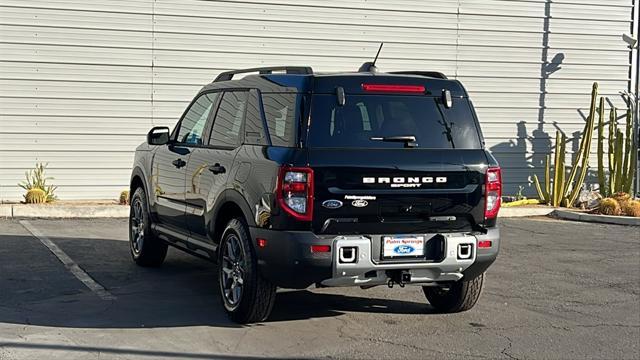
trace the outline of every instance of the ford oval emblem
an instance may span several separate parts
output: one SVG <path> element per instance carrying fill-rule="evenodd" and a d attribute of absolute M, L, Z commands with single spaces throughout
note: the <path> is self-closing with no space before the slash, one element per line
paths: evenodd
<path fill-rule="evenodd" d="M 404 255 L 413 253 L 415 250 L 415 248 L 409 245 L 398 245 L 392 250 L 397 254 L 399 254 Z"/>
<path fill-rule="evenodd" d="M 368 206 L 368 201 L 361 199 L 357 199 L 359 200 L 355 200 L 352 202 L 352 206 L 361 208 L 364 207 Z"/>
<path fill-rule="evenodd" d="M 338 200 L 330 199 L 332 200 L 327 200 L 322 203 L 322 206 L 328 209 L 337 209 L 343 206 L 343 202 L 339 200 Z"/>

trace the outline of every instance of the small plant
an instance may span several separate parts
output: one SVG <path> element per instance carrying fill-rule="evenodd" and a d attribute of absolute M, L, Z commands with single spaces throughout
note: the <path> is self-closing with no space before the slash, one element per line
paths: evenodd
<path fill-rule="evenodd" d="M 606 215 L 620 215 L 621 213 L 621 209 L 620 205 L 616 199 L 612 198 L 605 198 L 601 200 L 599 208 L 600 213 Z"/>
<path fill-rule="evenodd" d="M 24 197 L 25 198 L 25 202 L 29 204 L 41 204 L 46 202 L 46 192 L 41 189 L 37 188 L 33 188 L 28 190 Z"/>
<path fill-rule="evenodd" d="M 526 196 L 523 195 L 524 187 L 525 186 L 519 185 L 519 189 L 515 197 L 516 199 L 516 201 L 522 200 L 526 200 L 527 199 Z"/>
<path fill-rule="evenodd" d="M 622 205 L 622 211 L 623 211 L 625 215 L 635 217 L 640 217 L 640 200 L 629 200 Z"/>
<path fill-rule="evenodd" d="M 57 187 L 47 184 L 47 181 L 55 179 L 52 177 L 47 177 L 45 174 L 46 167 L 48 164 L 37 163 L 34 169 L 25 172 L 26 180 L 17 184 L 28 192 L 24 196 L 26 203 L 33 203 L 29 201 L 35 199 L 31 196 L 35 196 L 38 200 L 40 195 L 34 195 L 35 193 L 28 197 L 30 190 L 38 189 L 44 193 L 44 202 L 51 202 L 57 199 L 56 195 L 54 193 Z"/>
<path fill-rule="evenodd" d="M 129 205 L 129 191 L 127 190 L 125 190 L 121 192 L 119 198 L 119 204 L 122 205 Z"/>

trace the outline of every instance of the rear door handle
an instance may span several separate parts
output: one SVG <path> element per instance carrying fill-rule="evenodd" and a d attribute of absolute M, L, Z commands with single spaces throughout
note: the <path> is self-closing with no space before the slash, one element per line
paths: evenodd
<path fill-rule="evenodd" d="M 184 160 L 180 159 L 177 159 L 172 162 L 172 163 L 176 168 L 180 168 L 186 165 L 186 162 Z"/>
<path fill-rule="evenodd" d="M 218 163 L 214 164 L 216 165 L 209 166 L 209 171 L 210 171 L 214 174 L 221 174 L 226 172 L 226 168 Z"/>

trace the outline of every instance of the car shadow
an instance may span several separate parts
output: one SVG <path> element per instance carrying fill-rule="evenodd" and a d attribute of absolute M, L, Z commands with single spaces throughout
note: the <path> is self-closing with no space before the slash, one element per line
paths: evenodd
<path fill-rule="evenodd" d="M 400 300 L 360 297 L 337 294 L 329 294 L 313 292 L 306 290 L 290 291 L 278 294 L 275 306 L 268 322 L 299 320 L 322 317 L 337 316 L 350 312 L 414 315 L 436 314 L 435 309 L 426 302 L 422 303 Z"/>
<path fill-rule="evenodd" d="M 239 327 L 228 319 L 221 303 L 217 282 L 215 265 L 171 248 L 163 267 L 153 268 L 137 267 L 131 260 L 127 241 L 110 239 L 50 237 L 50 240 L 66 253 L 77 265 L 116 298 L 112 300 L 104 300 L 87 288 L 36 238 L 28 236 L 0 235 L 0 322 L 46 326 L 85 328 L 141 328 L 194 326 Z M 323 293 L 323 291 L 300 290 L 296 291 L 279 291 L 272 314 L 267 322 L 288 321 L 340 316 L 348 312 L 404 314 L 423 314 L 432 312 L 432 307 L 424 303 Z"/>

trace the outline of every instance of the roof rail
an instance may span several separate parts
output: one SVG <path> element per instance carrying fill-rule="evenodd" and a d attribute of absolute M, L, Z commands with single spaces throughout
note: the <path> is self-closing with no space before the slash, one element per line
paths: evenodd
<path fill-rule="evenodd" d="M 443 79 L 448 79 L 446 75 L 440 72 L 432 71 L 396 71 L 394 72 L 389 72 L 390 74 L 411 75 L 415 75 L 429 77 Z"/>
<path fill-rule="evenodd" d="M 313 74 L 313 71 L 311 67 L 297 66 L 277 66 L 273 67 L 261 67 L 227 71 L 221 73 L 215 78 L 214 82 L 233 80 L 232 79 L 236 74 L 251 73 L 256 72 L 260 74 L 271 74 L 275 71 L 283 71 L 287 74 Z"/>

